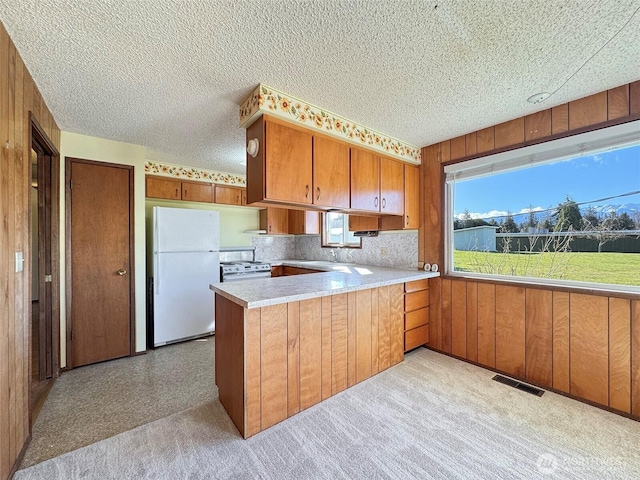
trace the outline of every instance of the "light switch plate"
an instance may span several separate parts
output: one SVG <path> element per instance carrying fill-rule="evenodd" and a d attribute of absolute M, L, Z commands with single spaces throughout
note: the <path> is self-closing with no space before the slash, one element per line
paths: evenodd
<path fill-rule="evenodd" d="M 21 252 L 15 252 L 15 272 L 18 273 L 23 271 L 24 259 L 23 252 L 19 251 Z"/>

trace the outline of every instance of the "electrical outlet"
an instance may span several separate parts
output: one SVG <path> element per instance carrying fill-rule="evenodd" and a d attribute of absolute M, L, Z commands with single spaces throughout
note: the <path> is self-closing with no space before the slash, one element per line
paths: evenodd
<path fill-rule="evenodd" d="M 385 257 L 389 256 L 389 252 L 388 247 L 381 247 L 380 252 L 381 257 Z"/>

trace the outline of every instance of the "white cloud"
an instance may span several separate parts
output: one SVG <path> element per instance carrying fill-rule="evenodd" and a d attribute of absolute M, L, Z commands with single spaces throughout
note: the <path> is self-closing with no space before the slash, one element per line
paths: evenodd
<path fill-rule="evenodd" d="M 493 210 L 488 212 L 483 213 L 473 212 L 469 212 L 470 218 L 473 219 L 481 219 L 486 218 L 506 216 L 509 213 L 506 211 Z M 465 215 L 464 211 L 454 216 L 458 219 L 462 219 Z"/>
<path fill-rule="evenodd" d="M 496 210 L 492 210 L 488 212 L 469 212 L 470 219 L 485 219 L 496 218 L 499 222 L 500 218 L 498 217 L 505 217 L 509 214 L 514 215 L 528 214 L 530 211 L 534 212 L 539 212 L 545 210 L 544 208 L 538 206 L 530 208 L 524 208 L 517 212 L 511 212 Z M 455 214 L 455 218 L 460 220 L 464 219 L 465 213 L 464 212 Z"/>
<path fill-rule="evenodd" d="M 544 210 L 542 207 L 533 207 L 531 208 L 524 208 L 520 210 L 517 214 L 527 214 L 531 212 L 538 212 Z"/>

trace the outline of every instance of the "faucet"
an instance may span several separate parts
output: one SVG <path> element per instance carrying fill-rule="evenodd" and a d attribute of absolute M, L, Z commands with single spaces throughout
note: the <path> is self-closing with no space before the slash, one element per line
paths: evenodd
<path fill-rule="evenodd" d="M 335 249 L 331 248 L 330 250 L 332 257 L 332 262 L 336 262 L 338 261 L 337 256 L 337 251 L 336 253 Z"/>

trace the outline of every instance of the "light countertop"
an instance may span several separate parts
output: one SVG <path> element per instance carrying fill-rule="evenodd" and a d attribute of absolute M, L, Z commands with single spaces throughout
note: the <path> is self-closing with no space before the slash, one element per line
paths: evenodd
<path fill-rule="evenodd" d="M 215 284 L 210 285 L 210 289 L 245 308 L 254 308 L 283 303 L 372 288 L 439 276 L 439 273 L 427 272 L 417 270 L 399 269 L 344 263 L 337 263 L 322 261 L 283 260 L 270 262 L 272 266 L 283 265 L 320 270 L 324 270 L 318 273 L 284 276 Z"/>

